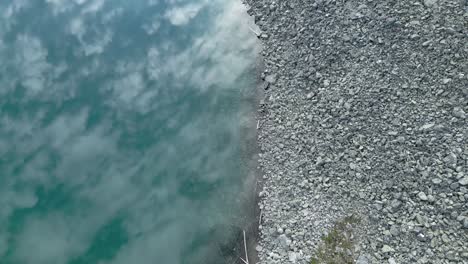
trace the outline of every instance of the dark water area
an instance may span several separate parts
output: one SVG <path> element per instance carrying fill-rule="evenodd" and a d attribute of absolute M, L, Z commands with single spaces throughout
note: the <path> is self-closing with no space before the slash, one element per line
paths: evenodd
<path fill-rule="evenodd" d="M 250 161 L 253 130 L 252 122 L 255 97 L 255 63 L 259 48 L 244 7 L 240 1 L 172 0 L 34 0 L 0 1 L 0 264 L 98 264 L 158 263 L 173 264 L 226 263 L 239 239 L 239 232 L 252 219 L 245 209 L 252 207 L 252 193 L 255 180 Z"/>

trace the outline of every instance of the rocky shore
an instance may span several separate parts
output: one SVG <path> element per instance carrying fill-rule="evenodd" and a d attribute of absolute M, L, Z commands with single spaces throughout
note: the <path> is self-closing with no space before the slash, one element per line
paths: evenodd
<path fill-rule="evenodd" d="M 263 75 L 264 96 L 261 100 L 258 127 L 259 160 L 263 189 L 260 193 L 260 240 L 256 249 L 262 264 L 309 263 L 322 239 L 339 219 L 354 214 L 361 219 L 355 233 L 356 242 L 349 254 L 356 263 L 468 263 L 468 0 L 353 1 L 335 0 L 291 0 L 287 1 L 245 0 L 261 31 L 265 69 Z"/>

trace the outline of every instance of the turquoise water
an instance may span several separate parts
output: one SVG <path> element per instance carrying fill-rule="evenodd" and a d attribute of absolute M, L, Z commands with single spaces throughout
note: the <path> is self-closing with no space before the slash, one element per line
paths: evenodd
<path fill-rule="evenodd" d="M 254 88 L 254 65 L 257 45 L 240 1 L 176 0 L 17 0 L 0 2 L 0 264 L 70 264 L 223 263 L 235 233 L 233 226 L 240 225 L 246 187 L 251 185 L 249 172 L 242 157 L 249 115 L 246 96 L 251 96 Z"/>

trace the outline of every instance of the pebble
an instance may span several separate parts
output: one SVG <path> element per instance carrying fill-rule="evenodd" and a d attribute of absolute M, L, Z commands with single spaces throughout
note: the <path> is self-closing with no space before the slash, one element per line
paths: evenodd
<path fill-rule="evenodd" d="M 428 198 L 424 192 L 419 192 L 418 195 L 419 199 L 423 201 L 427 201 L 428 199 Z"/>
<path fill-rule="evenodd" d="M 453 116 L 458 117 L 456 118 L 464 119 L 466 115 L 466 114 L 463 109 L 459 107 L 455 107 L 452 112 Z"/>
<path fill-rule="evenodd" d="M 370 261 L 368 257 L 364 255 L 360 255 L 356 261 L 356 264 L 370 264 Z"/>
<path fill-rule="evenodd" d="M 279 244 L 284 248 L 287 248 L 290 244 L 291 242 L 285 234 L 283 234 L 279 236 L 278 239 Z"/>
<path fill-rule="evenodd" d="M 424 5 L 428 7 L 432 7 L 437 4 L 438 0 L 424 0 Z"/>
<path fill-rule="evenodd" d="M 395 252 L 395 250 L 391 247 L 387 245 L 384 245 L 382 248 L 382 252 L 384 253 Z"/>
<path fill-rule="evenodd" d="M 315 94 L 312 92 L 311 92 L 307 94 L 306 97 L 308 99 L 309 99 L 313 98 Z"/>
<path fill-rule="evenodd" d="M 446 243 L 449 243 L 450 241 L 449 237 L 445 234 L 443 234 L 442 237 L 442 241 Z"/>
<path fill-rule="evenodd" d="M 439 184 L 443 181 L 441 180 L 442 179 L 436 178 L 431 181 L 435 184 Z"/>
<path fill-rule="evenodd" d="M 293 252 L 289 252 L 288 257 L 289 255 L 289 261 L 293 263 L 297 263 L 298 256 L 297 253 Z"/>
<path fill-rule="evenodd" d="M 458 182 L 460 185 L 464 186 L 468 185 L 468 176 L 464 176 L 466 177 L 461 178 Z"/>
<path fill-rule="evenodd" d="M 419 130 L 428 130 L 432 128 L 432 126 L 433 128 L 435 124 L 433 123 L 428 123 L 430 124 L 426 124 L 420 127 Z"/>
<path fill-rule="evenodd" d="M 390 231 L 391 234 L 396 237 L 397 236 L 398 236 L 400 232 L 396 226 L 391 226 Z"/>
<path fill-rule="evenodd" d="M 270 84 L 274 84 L 276 81 L 276 74 L 269 74 L 271 75 L 267 75 L 265 78 L 265 81 Z"/>

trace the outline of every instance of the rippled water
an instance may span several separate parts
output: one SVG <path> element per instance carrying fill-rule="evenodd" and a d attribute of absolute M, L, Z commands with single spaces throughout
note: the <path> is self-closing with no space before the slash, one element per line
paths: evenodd
<path fill-rule="evenodd" d="M 229 250 L 233 226 L 240 224 L 246 187 L 251 185 L 243 155 L 249 113 L 246 98 L 254 94 L 254 66 L 257 44 L 240 1 L 202 0 L 11 0 L 0 2 L 0 264 L 70 264 L 221 263 Z"/>

